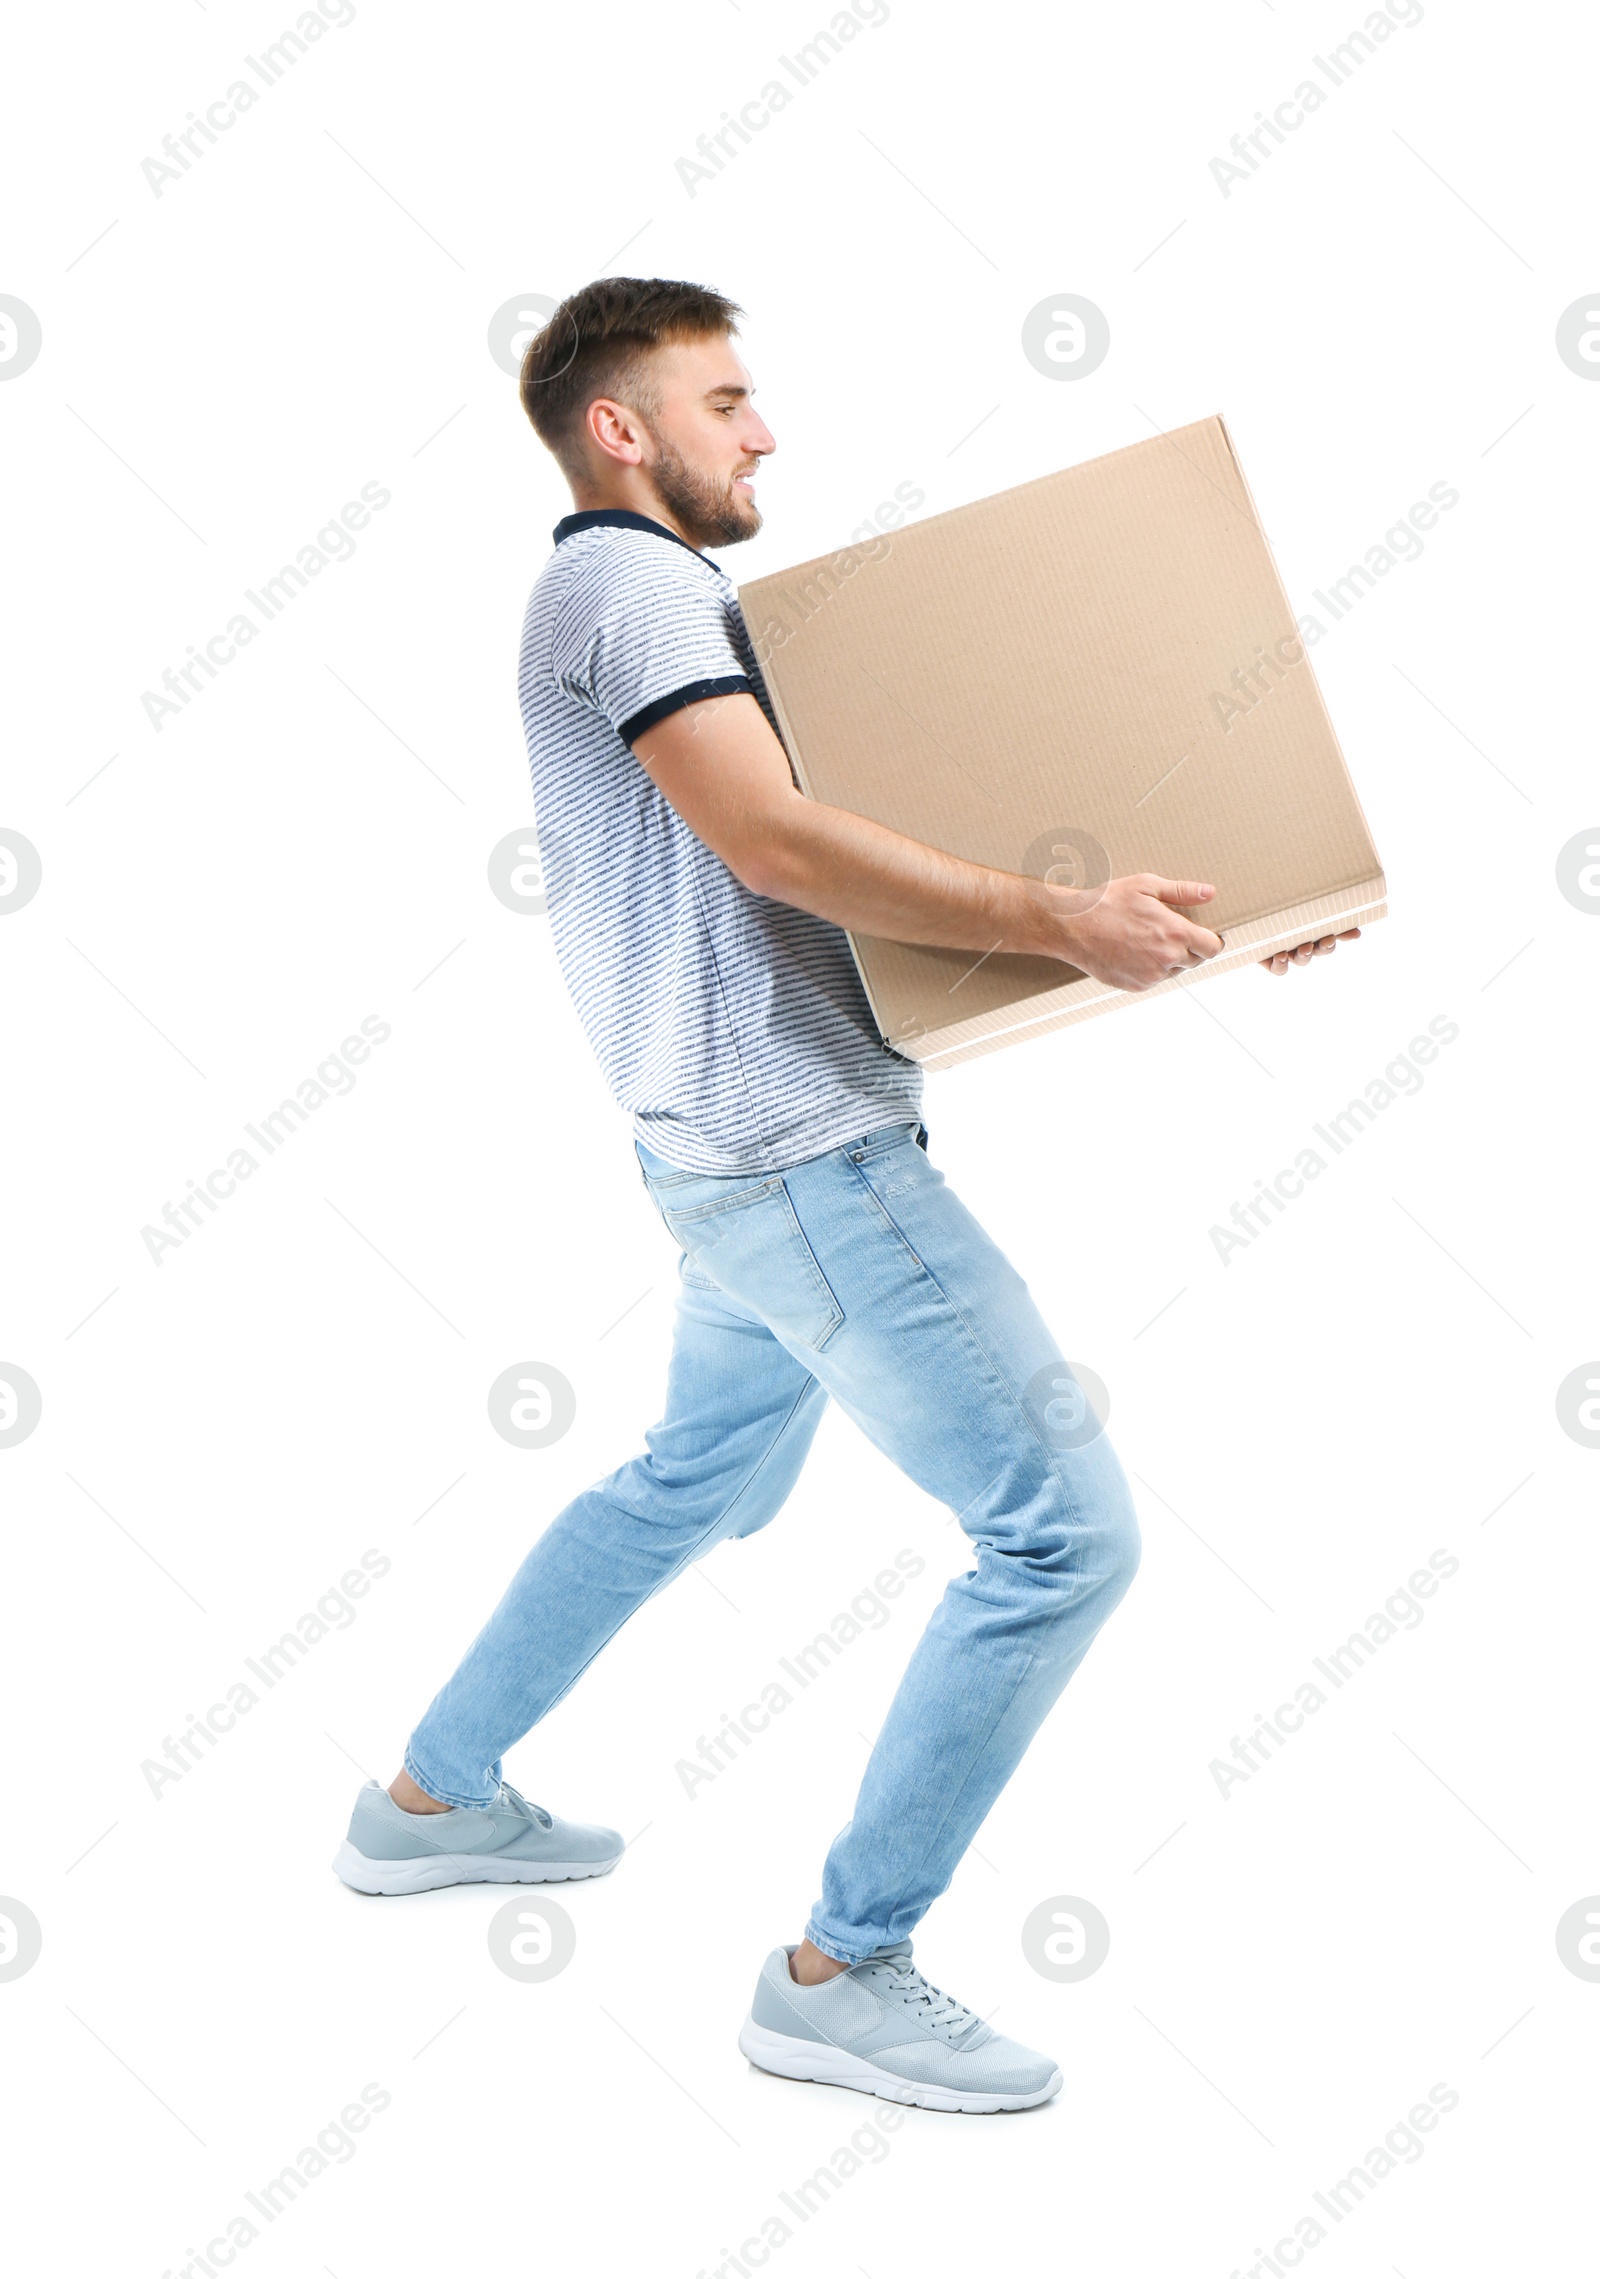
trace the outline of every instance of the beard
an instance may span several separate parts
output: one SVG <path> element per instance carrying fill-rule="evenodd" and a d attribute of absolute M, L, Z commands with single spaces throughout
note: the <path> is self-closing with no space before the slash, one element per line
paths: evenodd
<path fill-rule="evenodd" d="M 732 545 L 752 538 L 762 526 L 762 517 L 754 502 L 736 491 L 732 475 L 722 483 L 690 466 L 671 446 L 657 440 L 657 457 L 647 471 L 657 495 L 699 547 Z"/>

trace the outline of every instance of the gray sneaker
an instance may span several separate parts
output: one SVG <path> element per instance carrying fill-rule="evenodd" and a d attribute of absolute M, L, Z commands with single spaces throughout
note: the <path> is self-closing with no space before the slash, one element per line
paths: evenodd
<path fill-rule="evenodd" d="M 944 2111 L 991 2112 L 1033 2107 L 1055 2096 L 1064 2076 L 1053 2060 L 997 2033 L 963 2005 L 930 1985 L 911 1961 L 911 1942 L 905 1939 L 815 1987 L 800 1986 L 789 1973 L 792 1947 L 777 1947 L 764 1964 L 738 2046 L 756 2067 L 785 2077 L 849 2087 L 891 2101 Z"/>
<path fill-rule="evenodd" d="M 346 1837 L 332 1863 L 334 1872 L 350 1887 L 367 1894 L 400 1895 L 466 1882 L 527 1883 L 562 1881 L 599 1876 L 613 1868 L 625 1848 L 619 1833 L 608 1828 L 564 1822 L 526 1800 L 508 1784 L 502 1784 L 498 1798 L 484 1807 L 454 1808 L 435 1814 L 412 1814 L 401 1809 L 375 1780 L 369 1780 L 358 1794 Z"/>

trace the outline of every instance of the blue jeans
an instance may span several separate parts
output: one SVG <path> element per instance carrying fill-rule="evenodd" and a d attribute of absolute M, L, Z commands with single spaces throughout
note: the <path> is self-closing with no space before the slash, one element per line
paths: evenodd
<path fill-rule="evenodd" d="M 635 1144 L 648 1189 L 683 1255 L 664 1418 L 645 1435 L 648 1450 L 572 1500 L 535 1543 L 493 1615 L 410 1738 L 405 1767 L 426 1793 L 451 1804 L 483 1803 L 497 1790 L 501 1754 L 556 1704 L 637 1607 L 722 1539 L 752 1534 L 775 1516 L 795 1482 L 829 1395 L 913 1481 L 953 1511 L 973 1546 L 974 1565 L 949 1583 L 909 1663 L 865 1771 L 852 1818 L 832 1844 L 806 1935 L 825 1953 L 850 1964 L 907 1935 L 947 1885 L 968 1844 L 1137 1567 L 1140 1537 L 1124 1474 L 1020 1277 L 947 1186 L 905 1122 L 773 1175 L 685 1173 Z"/>

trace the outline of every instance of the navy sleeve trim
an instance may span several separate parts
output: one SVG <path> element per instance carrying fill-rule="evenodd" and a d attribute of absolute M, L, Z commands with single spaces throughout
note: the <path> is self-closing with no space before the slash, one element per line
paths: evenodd
<path fill-rule="evenodd" d="M 748 676 L 741 674 L 696 680 L 652 702 L 621 725 L 618 732 L 623 741 L 631 745 L 637 737 L 676 711 L 705 698 L 755 692 Z"/>

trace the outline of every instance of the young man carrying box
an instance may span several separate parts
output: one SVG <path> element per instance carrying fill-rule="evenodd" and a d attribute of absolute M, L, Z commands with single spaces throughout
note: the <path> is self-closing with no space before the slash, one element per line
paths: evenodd
<path fill-rule="evenodd" d="M 402 1893 L 456 1882 L 565 1880 L 608 1872 L 624 1848 L 614 1830 L 560 1821 L 501 1781 L 501 1755 L 555 1705 L 636 1609 L 715 1543 L 764 1527 L 788 1496 L 830 1395 L 910 1478 L 957 1514 L 976 1563 L 949 1583 L 897 1691 L 800 1942 L 767 1956 L 739 2045 L 760 2068 L 950 2111 L 993 2111 L 1043 2103 L 1063 2082 L 1054 2061 L 996 2033 L 913 1966 L 910 1939 L 1137 1567 L 1139 1534 L 1125 1478 L 1104 1432 L 1059 1429 L 1083 1397 L 1022 1280 L 952 1193 L 927 1155 L 920 1068 L 879 1041 L 844 930 L 913 943 L 1048 956 L 1132 992 L 1218 954 L 1220 937 L 1181 914 L 1213 896 L 1207 882 L 1116 878 L 1094 899 L 953 857 L 798 792 L 731 582 L 703 551 L 751 538 L 762 525 L 750 478 L 774 446 L 734 343 L 738 307 L 706 288 L 663 280 L 603 279 L 567 299 L 526 351 L 521 400 L 575 499 L 527 605 L 519 686 L 561 971 L 617 1101 L 631 1112 L 642 1179 L 683 1254 L 665 1412 L 637 1456 L 554 1518 L 412 1736 L 390 1789 L 363 1788 L 334 1869 L 359 1891 Z"/>

